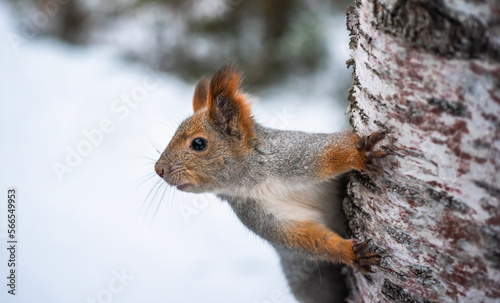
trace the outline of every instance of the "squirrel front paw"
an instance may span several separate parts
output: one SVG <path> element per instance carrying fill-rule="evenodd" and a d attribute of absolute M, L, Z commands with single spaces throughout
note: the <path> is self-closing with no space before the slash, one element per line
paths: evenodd
<path fill-rule="evenodd" d="M 388 153 L 382 150 L 373 150 L 374 146 L 380 141 L 385 138 L 386 132 L 384 131 L 378 131 L 380 132 L 375 132 L 367 136 L 361 137 L 358 141 L 356 145 L 357 149 L 364 154 L 365 158 L 365 166 L 367 170 L 381 172 L 383 171 L 380 167 L 373 163 L 373 160 L 386 157 Z"/>
<path fill-rule="evenodd" d="M 378 253 L 369 251 L 368 249 L 371 239 L 363 242 L 358 242 L 357 240 L 353 240 L 352 250 L 354 253 L 354 267 L 363 273 L 371 273 L 375 272 L 371 266 L 374 265 L 379 265 L 381 257 Z"/>

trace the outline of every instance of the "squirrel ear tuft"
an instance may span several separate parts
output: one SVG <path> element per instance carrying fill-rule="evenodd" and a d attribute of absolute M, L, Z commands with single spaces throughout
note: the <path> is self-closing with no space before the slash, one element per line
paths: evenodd
<path fill-rule="evenodd" d="M 234 66 L 230 64 L 225 64 L 215 72 L 210 82 L 210 93 L 213 98 L 215 98 L 220 95 L 224 95 L 231 96 L 238 93 L 240 88 L 241 82 L 241 76 Z"/>
<path fill-rule="evenodd" d="M 248 142 L 249 143 L 254 137 L 254 123 L 251 114 L 251 108 L 240 88 L 241 80 L 241 75 L 232 65 L 226 64 L 216 71 L 211 80 L 209 87 L 208 102 L 209 118 L 216 124 L 222 126 L 226 134 Z"/>
<path fill-rule="evenodd" d="M 196 112 L 201 109 L 207 106 L 208 93 L 210 82 L 210 80 L 206 78 L 202 78 L 198 83 L 195 89 L 193 100 L 193 108 L 194 112 Z"/>

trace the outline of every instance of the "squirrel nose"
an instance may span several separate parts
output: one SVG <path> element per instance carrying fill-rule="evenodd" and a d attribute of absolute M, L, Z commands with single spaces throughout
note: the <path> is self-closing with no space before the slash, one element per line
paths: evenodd
<path fill-rule="evenodd" d="M 155 166 L 155 171 L 162 179 L 164 175 L 164 171 L 165 172 L 163 167 L 160 167 L 162 166 L 158 164 L 160 163 L 156 163 Z"/>

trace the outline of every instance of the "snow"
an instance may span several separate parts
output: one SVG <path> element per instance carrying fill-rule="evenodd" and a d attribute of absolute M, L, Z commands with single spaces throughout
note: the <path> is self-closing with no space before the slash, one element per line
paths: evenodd
<path fill-rule="evenodd" d="M 185 83 L 173 76 L 118 60 L 115 50 L 97 47 L 75 48 L 50 39 L 27 39 L 15 49 L 7 37 L 16 33 L 13 20 L 5 3 L 0 3 L 0 54 L 2 61 L 0 72 L 1 169 L 0 228 L 0 274 L 3 286 L 0 292 L 0 302 L 249 302 L 295 302 L 289 291 L 274 250 L 242 225 L 228 206 L 210 195 L 197 196 L 180 192 L 162 185 L 158 196 L 143 203 L 156 181 L 156 177 L 140 182 L 153 171 L 153 161 L 142 157 L 157 158 L 153 145 L 164 148 L 179 122 L 190 114 L 194 83 Z M 335 131 L 345 126 L 344 108 L 337 108 L 327 90 L 311 94 L 304 83 L 301 87 L 292 82 L 280 89 L 258 93 L 254 106 L 257 119 L 268 126 L 316 131 Z M 6 218 L 7 190 L 14 186 L 18 191 L 17 210 L 17 296 L 7 294 Z"/>

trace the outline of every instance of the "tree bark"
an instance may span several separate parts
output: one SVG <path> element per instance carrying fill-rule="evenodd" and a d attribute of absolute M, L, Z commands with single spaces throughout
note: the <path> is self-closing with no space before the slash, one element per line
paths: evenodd
<path fill-rule="evenodd" d="M 365 135 L 378 130 L 390 131 L 381 145 L 392 154 L 377 162 L 383 172 L 354 175 L 348 187 L 348 198 L 343 202 L 352 236 L 361 240 L 372 239 L 376 250 L 384 256 L 375 273 L 367 275 L 356 273 L 351 281 L 351 302 L 500 302 L 500 2 L 493 0 L 358 0 L 348 9 L 347 26 L 351 33 L 351 58 L 347 63 L 354 66 L 354 82 L 350 95 L 351 125 L 361 134 Z"/>

